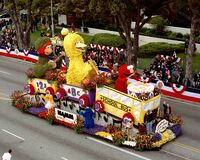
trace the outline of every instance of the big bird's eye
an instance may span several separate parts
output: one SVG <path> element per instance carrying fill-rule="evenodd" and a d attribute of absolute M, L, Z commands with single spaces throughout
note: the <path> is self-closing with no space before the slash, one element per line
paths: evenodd
<path fill-rule="evenodd" d="M 75 41 L 75 45 L 79 44 L 80 42 L 81 41 L 77 41 L 76 43 Z"/>

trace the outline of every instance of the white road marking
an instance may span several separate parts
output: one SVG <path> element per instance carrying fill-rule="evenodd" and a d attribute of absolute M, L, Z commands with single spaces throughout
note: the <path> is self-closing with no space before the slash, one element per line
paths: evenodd
<path fill-rule="evenodd" d="M 9 101 L 10 99 L 11 98 L 4 97 L 0 97 L 0 100 L 4 100 Z"/>
<path fill-rule="evenodd" d="M 1 95 L 8 97 L 10 96 L 2 92 L 0 92 L 0 96 Z"/>
<path fill-rule="evenodd" d="M 90 137 L 85 137 L 88 139 L 102 144 L 110 147 L 125 153 L 129 154 L 138 158 L 140 158 L 144 160 L 152 160 L 148 158 L 135 153 L 131 152 L 128 151 L 117 147 L 109 144 L 105 142 L 103 142 L 94 138 Z"/>
<path fill-rule="evenodd" d="M 3 71 L 0 70 L 0 74 L 1 73 L 5 74 L 10 75 L 10 73 Z"/>
<path fill-rule="evenodd" d="M 69 160 L 67 158 L 63 157 L 61 157 L 61 159 L 65 160 Z"/>
<path fill-rule="evenodd" d="M 10 132 L 4 129 L 2 129 L 2 131 L 7 133 L 15 137 L 24 141 L 25 139 L 19 136 L 17 136 L 17 135 Z"/>

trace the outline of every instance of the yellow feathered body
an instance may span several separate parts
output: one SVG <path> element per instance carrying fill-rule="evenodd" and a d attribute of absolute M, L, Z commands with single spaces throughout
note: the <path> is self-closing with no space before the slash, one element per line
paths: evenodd
<path fill-rule="evenodd" d="M 69 59 L 69 66 L 67 71 L 66 78 L 67 84 L 73 85 L 76 86 L 81 86 L 82 81 L 83 79 L 92 77 L 96 75 L 96 71 L 95 70 L 91 64 L 87 62 L 84 62 L 83 59 L 82 55 L 83 49 L 82 47 L 77 47 L 78 45 L 76 44 L 84 44 L 84 41 L 82 37 L 76 33 L 67 33 L 69 34 L 65 36 L 63 44 L 66 54 L 66 55 Z"/>

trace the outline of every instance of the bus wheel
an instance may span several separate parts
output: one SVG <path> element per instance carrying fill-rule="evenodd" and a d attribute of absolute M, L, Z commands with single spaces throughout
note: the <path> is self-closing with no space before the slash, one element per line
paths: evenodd
<path fill-rule="evenodd" d="M 79 97 L 79 102 L 80 106 L 85 107 L 89 106 L 90 103 L 89 100 L 88 96 L 85 94 L 83 94 L 83 95 Z"/>
<path fill-rule="evenodd" d="M 130 122 L 134 124 L 134 118 L 132 114 L 128 112 L 129 113 L 125 113 L 123 116 L 122 121 L 123 124 L 126 124 Z"/>
<path fill-rule="evenodd" d="M 95 100 L 94 106 L 94 110 L 101 113 L 104 112 L 104 105 L 102 101 L 101 100 L 97 100 L 96 102 Z"/>
<path fill-rule="evenodd" d="M 53 88 L 52 87 L 48 87 L 45 92 L 47 93 L 45 94 L 51 94 L 53 97 L 55 93 Z"/>
<path fill-rule="evenodd" d="M 35 92 L 35 90 L 32 84 L 29 84 L 25 86 L 25 89 L 28 94 L 33 95 Z"/>

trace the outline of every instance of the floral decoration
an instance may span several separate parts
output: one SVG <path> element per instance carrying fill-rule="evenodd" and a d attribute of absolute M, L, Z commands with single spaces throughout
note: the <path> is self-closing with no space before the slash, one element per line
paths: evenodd
<path fill-rule="evenodd" d="M 95 134 L 101 132 L 105 130 L 105 127 L 100 125 L 95 124 L 93 128 L 90 128 L 88 129 L 84 127 L 83 130 L 84 132 L 92 135 L 97 135 Z"/>
<path fill-rule="evenodd" d="M 170 130 L 168 129 L 162 133 L 161 136 L 161 140 L 154 143 L 152 143 L 152 147 L 157 148 L 161 147 L 162 145 L 172 140 L 176 137 L 175 134 Z"/>
<path fill-rule="evenodd" d="M 169 119 L 170 122 L 176 124 L 182 124 L 183 122 L 182 116 L 180 115 L 174 114 L 170 114 Z"/>
<path fill-rule="evenodd" d="M 122 145 L 124 141 L 128 139 L 128 135 L 124 132 L 120 130 L 118 131 L 117 131 L 111 134 L 112 135 L 113 143 L 116 145 Z"/>
<path fill-rule="evenodd" d="M 82 88 L 87 90 L 94 89 L 95 89 L 97 85 L 99 87 L 103 85 L 108 85 L 112 83 L 113 82 L 111 77 L 109 77 L 105 75 L 103 74 L 105 73 L 100 73 L 100 74 L 95 76 L 92 78 L 87 78 L 83 79 L 82 84 L 81 82 L 81 86 Z"/>
<path fill-rule="evenodd" d="M 136 137 L 136 144 L 135 149 L 141 151 L 148 150 L 152 149 L 152 139 L 151 141 L 152 137 L 153 136 L 145 134 L 143 135 L 139 135 L 139 133 Z"/>
<path fill-rule="evenodd" d="M 74 129 L 76 133 L 80 134 L 83 133 L 84 123 L 84 121 L 82 117 L 81 116 L 77 116 L 77 124 L 72 128 Z"/>
<path fill-rule="evenodd" d="M 55 111 L 53 107 L 52 109 L 48 109 L 46 116 L 47 121 L 51 124 L 53 124 L 55 117 Z"/>
<path fill-rule="evenodd" d="M 161 140 L 162 138 L 162 137 L 161 133 L 155 133 L 152 137 L 152 142 L 156 142 Z"/>
<path fill-rule="evenodd" d="M 62 70 L 60 71 L 59 72 L 57 78 L 57 80 L 59 84 L 63 84 L 66 83 L 66 76 L 67 70 Z"/>
<path fill-rule="evenodd" d="M 57 80 L 58 75 L 58 71 L 54 69 L 50 70 L 49 70 L 45 73 L 45 77 L 43 77 L 49 81 L 52 81 Z"/>
<path fill-rule="evenodd" d="M 13 92 L 10 96 L 12 106 L 14 106 L 19 109 L 23 112 L 27 112 L 28 108 L 32 107 L 30 106 L 32 105 L 30 100 L 28 100 L 30 99 L 24 96 L 27 94 L 23 94 L 25 93 L 21 90 L 17 90 Z"/>
<path fill-rule="evenodd" d="M 33 68 L 29 68 L 25 73 L 26 73 L 27 78 L 34 78 L 33 72 Z"/>
<path fill-rule="evenodd" d="M 180 136 L 182 133 L 182 128 L 180 124 L 175 124 L 169 127 L 168 128 L 174 133 L 176 137 Z"/>

